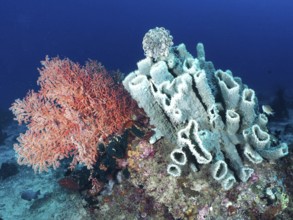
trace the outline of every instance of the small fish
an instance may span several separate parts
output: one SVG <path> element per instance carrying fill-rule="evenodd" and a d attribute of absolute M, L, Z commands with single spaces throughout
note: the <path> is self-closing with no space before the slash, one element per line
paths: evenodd
<path fill-rule="evenodd" d="M 262 105 L 262 110 L 265 114 L 270 115 L 274 115 L 274 111 L 273 110 L 271 107 L 272 106 L 266 105 Z"/>
<path fill-rule="evenodd" d="M 27 191 L 23 191 L 21 194 L 21 198 L 25 200 L 30 201 L 34 199 L 38 199 L 38 197 L 40 194 L 40 190 L 36 191 L 37 192 L 30 190 L 25 190 Z"/>

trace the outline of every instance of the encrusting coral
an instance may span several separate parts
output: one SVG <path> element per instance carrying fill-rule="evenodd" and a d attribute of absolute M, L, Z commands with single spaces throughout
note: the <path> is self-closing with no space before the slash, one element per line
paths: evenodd
<path fill-rule="evenodd" d="M 114 81 L 110 75 L 102 65 L 93 61 L 88 61 L 84 67 L 67 59 L 62 59 L 56 58 L 50 59 L 47 57 L 42 63 L 43 67 L 39 70 L 40 74 L 38 81 L 40 88 L 38 92 L 30 91 L 23 100 L 17 99 L 10 108 L 14 114 L 15 118 L 18 122 L 27 124 L 28 130 L 23 134 L 18 137 L 18 143 L 13 146 L 17 154 L 19 164 L 28 165 L 33 167 L 35 171 L 41 171 L 46 170 L 50 167 L 58 167 L 62 159 L 69 157 L 73 157 L 70 167 L 74 167 L 78 163 L 86 165 L 88 169 L 92 168 L 96 161 L 99 155 L 98 148 L 98 143 L 105 143 L 110 135 L 118 135 L 123 133 L 125 127 L 129 122 L 133 121 L 134 112 L 137 108 L 135 103 L 127 93 L 121 84 Z"/>
<path fill-rule="evenodd" d="M 149 31 L 144 38 L 143 45 L 147 57 L 137 63 L 138 69 L 131 73 L 124 79 L 123 84 L 127 90 L 144 110 L 150 118 L 150 123 L 156 127 L 156 133 L 149 142 L 154 143 L 163 136 L 170 142 L 172 147 L 169 159 L 170 163 L 166 168 L 168 173 L 174 177 L 181 176 L 186 167 L 195 172 L 203 165 L 210 164 L 210 172 L 212 177 L 219 182 L 225 190 L 230 189 L 238 179 L 245 182 L 250 178 L 254 170 L 246 164 L 246 161 L 255 164 L 262 162 L 264 158 L 268 160 L 275 160 L 288 154 L 288 147 L 286 143 L 279 143 L 274 140 L 266 127 L 268 120 L 264 114 L 259 112 L 258 103 L 254 90 L 243 84 L 239 77 L 234 77 L 231 71 L 216 70 L 211 62 L 205 60 L 205 53 L 203 44 L 199 43 L 197 47 L 197 58 L 193 57 L 186 49 L 184 43 L 171 48 L 173 36 L 165 36 L 170 33 L 163 28 L 156 28 Z M 154 56 L 154 51 L 160 51 L 169 44 L 169 52 L 158 53 Z M 163 40 L 156 36 L 164 36 Z M 147 42 L 151 42 L 151 45 L 147 46 Z"/>

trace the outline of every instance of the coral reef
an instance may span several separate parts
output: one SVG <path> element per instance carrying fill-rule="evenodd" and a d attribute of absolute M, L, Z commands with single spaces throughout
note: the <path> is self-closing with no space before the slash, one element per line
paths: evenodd
<path fill-rule="evenodd" d="M 62 169 L 34 177 L 43 181 L 54 182 L 57 190 L 55 197 L 77 214 L 74 218 L 95 219 L 184 219 L 274 219 L 277 215 L 286 219 L 292 215 L 292 158 L 286 157 L 276 164 L 274 161 L 288 154 L 288 143 L 292 142 L 291 127 L 289 123 L 286 129 L 273 131 L 268 126 L 268 118 L 259 109 L 256 93 L 228 70 L 216 70 L 211 61 L 206 61 L 204 47 L 202 43 L 197 44 L 197 57 L 193 57 L 187 50 L 184 44 L 173 47 L 173 38 L 165 28 L 155 28 L 147 32 L 143 40 L 143 47 L 146 58 L 137 63 L 138 69 L 131 73 L 123 80 L 120 72 L 111 77 L 102 65 L 90 60 L 85 66 L 81 66 L 67 59 L 49 58 L 42 62 L 43 66 L 39 80 L 40 89 L 37 93 L 32 91 L 22 100 L 17 99 L 11 108 L 19 123 L 27 123 L 28 130 L 18 138 L 18 143 L 13 146 L 18 155 L 18 163 L 33 166 L 35 171 L 43 171 L 51 167 L 56 168 L 62 163 Z M 46 192 L 43 197 L 33 200 L 29 211 L 40 210 L 42 214 L 54 198 L 54 192 Z M 27 170 L 23 167 L 19 173 L 27 178 Z M 2 184 L 12 179 L 2 175 Z M 53 212 L 55 217 L 66 218 L 62 211 L 57 215 Z M 6 175 L 5 163 L 0 170 Z M 66 200 L 60 197 L 62 191 L 65 196 Z M 132 97 L 138 102 L 139 109 Z M 270 163 L 262 163 L 265 159 Z M 11 192 L 16 193 L 12 186 Z M 4 207 L 1 202 L 0 209 Z"/>
<path fill-rule="evenodd" d="M 156 142 L 159 138 L 164 137 L 170 142 L 171 149 L 167 171 L 171 176 L 178 177 L 189 167 L 191 171 L 195 172 L 206 164 L 210 164 L 210 175 L 221 184 L 225 190 L 230 190 L 238 179 L 245 183 L 255 171 L 246 163 L 259 164 L 265 159 L 275 160 L 288 154 L 288 147 L 286 143 L 281 143 L 268 133 L 267 125 L 268 119 L 264 114 L 259 112 L 258 101 L 254 91 L 242 82 L 239 77 L 234 77 L 231 71 L 215 70 L 211 61 L 206 61 L 203 44 L 199 43 L 197 47 L 197 57 L 195 58 L 187 51 L 184 43 L 174 47 L 164 41 L 156 41 L 156 44 L 152 43 L 147 47 L 148 41 L 143 41 L 144 48 L 151 48 L 151 51 L 159 51 L 169 45 L 169 51 L 155 57 L 150 55 L 137 63 L 138 69 L 131 73 L 124 79 L 123 84 L 127 90 L 138 103 L 139 107 L 143 108 L 150 119 L 150 124 L 155 126 L 156 134 L 150 139 L 150 143 Z M 165 31 L 165 29 L 156 28 L 148 32 L 144 39 L 149 37 L 150 33 Z"/>
<path fill-rule="evenodd" d="M 129 181 L 135 186 L 144 190 L 147 195 L 154 199 L 156 206 L 166 206 L 175 219 L 207 219 L 212 219 L 220 216 L 220 219 L 242 219 L 244 215 L 249 217 L 249 219 L 270 219 L 274 216 L 280 213 L 289 206 L 287 189 L 284 188 L 284 184 L 282 180 L 282 174 L 277 174 L 276 165 L 268 163 L 254 164 L 252 166 L 255 171 L 247 182 L 241 183 L 229 190 L 218 187 L 216 182 L 207 177 L 210 171 L 209 167 L 202 166 L 201 172 L 190 172 L 186 175 L 182 175 L 176 178 L 166 174 L 166 165 L 169 161 L 167 156 L 170 152 L 169 146 L 172 145 L 165 139 L 161 139 L 155 143 L 152 147 L 156 152 L 143 159 L 138 158 L 136 166 L 129 167 L 131 175 Z M 131 152 L 138 151 L 139 146 L 133 144 Z M 134 161 L 137 156 L 132 154 L 129 158 Z M 269 216 L 271 218 L 264 218 Z M 284 166 L 286 166 L 282 160 Z"/>
<path fill-rule="evenodd" d="M 41 171 L 46 170 L 50 167 L 57 168 L 60 164 L 60 160 L 69 157 L 73 157 L 71 164 L 72 167 L 79 163 L 87 166 L 88 169 L 92 168 L 99 156 L 98 147 L 98 143 L 107 142 L 107 138 L 113 135 L 117 135 L 122 134 L 129 122 L 133 121 L 134 113 L 136 105 L 128 95 L 121 84 L 115 82 L 102 65 L 93 61 L 87 62 L 85 66 L 81 66 L 67 59 L 63 59 L 56 58 L 50 59 L 47 57 L 42 63 L 43 67 L 39 70 L 40 74 L 38 81 L 40 88 L 38 92 L 30 91 L 23 100 L 17 99 L 10 108 L 14 114 L 15 118 L 18 122 L 27 124 L 28 130 L 18 138 L 18 144 L 13 145 L 18 157 L 18 163 L 22 165 L 28 165 L 33 167 L 35 171 Z"/>

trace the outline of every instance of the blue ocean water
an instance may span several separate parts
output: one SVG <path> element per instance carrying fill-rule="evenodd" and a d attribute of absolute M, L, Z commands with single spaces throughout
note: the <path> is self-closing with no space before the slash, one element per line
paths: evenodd
<path fill-rule="evenodd" d="M 258 98 L 267 103 L 279 88 L 291 99 L 291 115 L 292 115 L 293 85 L 293 0 L 206 0 L 202 1 L 190 0 L 150 0 L 146 1 L 132 0 L 117 1 L 109 0 L 0 0 L 0 122 L 4 121 L 2 115 L 2 110 L 8 110 L 15 99 L 24 97 L 30 89 L 37 90 L 38 68 L 42 66 L 39 62 L 47 57 L 65 57 L 82 64 L 89 59 L 98 60 L 109 70 L 120 70 L 126 74 L 136 69 L 136 62 L 144 57 L 142 46 L 142 39 L 148 30 L 157 27 L 164 27 L 170 31 L 175 45 L 184 43 L 189 51 L 196 56 L 196 43 L 201 42 L 205 45 L 206 59 L 212 61 L 216 69 L 230 69 L 234 75 L 242 78 L 243 82 L 256 91 Z M 16 165 L 16 157 L 12 147 L 20 132 L 24 132 L 26 127 L 18 127 L 15 122 L 2 132 L 0 124 L 0 194 L 0 219 L 40 219 L 31 216 L 41 216 L 45 219 L 88 219 L 75 216 L 86 216 L 93 211 L 78 193 L 72 194 L 60 187 L 60 179 L 73 188 L 77 187 L 71 182 L 67 183 L 64 177 L 66 168 L 62 167 L 57 171 L 36 175 L 30 167 Z M 116 190 L 115 195 L 129 194 L 121 199 L 126 211 L 132 203 L 137 205 L 141 190 L 128 187 L 123 191 Z M 275 134 L 279 135 L 282 129 L 286 131 L 288 139 L 292 149 L 292 116 L 286 124 L 274 124 Z M 282 181 L 271 183 L 269 178 L 263 178 L 265 185 L 280 189 L 284 187 Z M 290 189 L 293 174 L 288 171 L 286 188 Z M 267 169 L 262 176 L 266 176 L 269 171 L 274 178 L 278 179 L 273 170 Z M 270 209 L 270 202 L 277 202 L 268 200 L 268 204 L 262 201 L 256 205 L 263 207 L 263 203 Z M 223 205 L 225 200 L 218 197 L 215 203 Z M 260 178 L 257 172 L 252 181 Z M 247 203 L 238 206 L 245 210 Z M 208 206 L 198 206 L 204 210 Z M 247 194 L 247 197 L 260 197 Z M 87 208 L 88 213 L 82 213 Z M 133 214 L 139 210 L 133 209 Z M 106 220 L 112 219 L 106 215 Z M 113 181 L 107 185 L 114 185 Z M 260 195 L 266 191 L 262 189 Z"/>
<path fill-rule="evenodd" d="M 55 0 L 47 1 L 32 0 L 26 1 L 8 1 L 0 0 L 0 80 L 1 108 L 8 108 L 15 98 L 23 98 L 28 90 L 36 87 L 36 82 L 38 75 L 37 69 L 46 55 L 68 57 L 74 61 L 84 63 L 88 58 L 100 61 L 109 69 L 119 69 L 123 72 L 127 73 L 135 69 L 137 60 L 143 58 L 142 39 L 145 33 L 150 29 L 159 26 L 169 29 L 174 38 L 174 44 L 185 43 L 189 51 L 193 51 L 195 56 L 195 47 L 197 42 L 204 43 L 208 60 L 212 60 L 217 68 L 226 69 L 231 69 L 234 75 L 239 76 L 252 88 L 258 92 L 267 93 L 273 93 L 277 87 L 290 88 L 293 82 L 293 41 L 293 13 L 293 2 L 289 0 L 257 0 L 233 0 L 179 1 L 174 0 L 166 1 L 137 1 L 89 0 L 85 1 L 69 0 L 59 1 Z"/>

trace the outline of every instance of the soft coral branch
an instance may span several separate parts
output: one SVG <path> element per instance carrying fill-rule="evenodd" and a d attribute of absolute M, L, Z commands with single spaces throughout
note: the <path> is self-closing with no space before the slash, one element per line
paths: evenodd
<path fill-rule="evenodd" d="M 55 168 L 59 166 L 59 161 L 66 157 L 72 156 L 73 160 L 71 166 L 81 163 L 91 169 L 98 156 L 97 146 L 99 142 L 104 141 L 111 135 L 121 134 L 126 123 L 132 120 L 134 114 L 133 110 L 137 108 L 136 104 L 132 100 L 121 84 L 115 82 L 102 65 L 91 60 L 84 66 L 74 63 L 68 59 L 53 58 L 53 59 L 46 58 L 42 63 L 43 67 L 39 69 L 40 75 L 38 82 L 40 89 L 38 92 L 30 91 L 23 100 L 17 99 L 13 104 L 11 109 L 19 123 L 26 123 L 28 128 L 27 133 L 19 135 L 18 142 L 14 147 L 18 155 L 18 160 L 19 164 L 32 165 L 35 171 L 41 171 L 46 170 L 51 166 Z"/>

